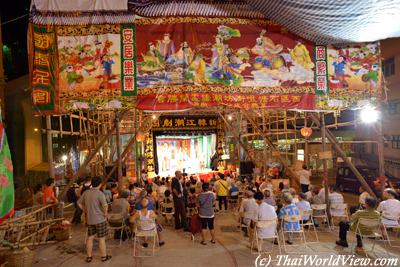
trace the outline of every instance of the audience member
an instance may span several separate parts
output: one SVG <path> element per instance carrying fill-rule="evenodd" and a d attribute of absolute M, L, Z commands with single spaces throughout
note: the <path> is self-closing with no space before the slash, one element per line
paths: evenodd
<path fill-rule="evenodd" d="M 182 178 L 182 172 L 180 171 L 175 171 L 175 176 L 172 180 L 172 184 L 171 185 L 173 196 L 174 205 L 175 213 L 174 211 L 175 223 L 175 229 L 179 229 L 184 228 L 185 231 L 187 231 L 186 218 L 186 212 L 184 203 L 183 192 L 183 187 L 181 182 Z"/>
<path fill-rule="evenodd" d="M 290 216 L 299 215 L 299 211 L 297 207 L 293 202 L 293 198 L 291 194 L 289 193 L 284 193 L 282 198 L 283 202 L 283 206 L 280 210 L 279 212 L 279 216 L 278 216 L 280 220 L 283 220 L 283 226 L 284 230 L 289 231 L 298 231 L 300 230 L 300 226 L 299 222 L 289 222 L 284 220 L 285 215 L 286 216 Z M 293 240 L 293 235 L 289 232 L 289 238 L 286 242 L 291 245 Z"/>
<path fill-rule="evenodd" d="M 202 227 L 201 236 L 202 238 L 201 243 L 202 245 L 206 245 L 205 238 L 205 232 L 207 228 L 209 229 L 211 236 L 211 243 L 215 243 L 216 242 L 214 229 L 214 207 L 215 195 L 211 192 L 209 190 L 209 184 L 207 183 L 203 183 L 202 188 L 203 192 L 198 195 L 199 215 L 201 223 L 201 229 Z"/>
<path fill-rule="evenodd" d="M 220 173 L 218 174 L 220 178 L 216 181 L 214 186 L 216 191 L 217 197 L 219 204 L 219 210 L 222 210 L 222 202 L 224 205 L 225 210 L 227 210 L 228 209 L 227 200 L 228 193 L 229 189 L 228 190 L 229 185 L 228 184 L 225 180 L 225 175 Z"/>
<path fill-rule="evenodd" d="M 276 204 L 274 198 L 273 198 L 270 190 L 269 189 L 265 189 L 264 192 L 264 202 L 274 207 L 275 207 Z"/>

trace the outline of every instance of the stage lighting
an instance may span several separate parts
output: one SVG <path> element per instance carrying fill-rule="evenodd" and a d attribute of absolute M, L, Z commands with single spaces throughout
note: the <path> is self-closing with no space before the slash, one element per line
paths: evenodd
<path fill-rule="evenodd" d="M 66 162 L 67 158 L 68 159 L 67 155 L 64 155 L 61 157 L 64 162 Z"/>
<path fill-rule="evenodd" d="M 375 107 L 367 106 L 363 108 L 360 113 L 360 117 L 362 121 L 362 122 L 367 123 L 373 123 L 377 121 L 378 119 L 378 112 Z"/>
<path fill-rule="evenodd" d="M 155 120 L 157 118 L 156 115 L 152 115 L 152 119 Z"/>
<path fill-rule="evenodd" d="M 230 122 L 233 118 L 231 115 L 228 115 L 228 119 Z"/>

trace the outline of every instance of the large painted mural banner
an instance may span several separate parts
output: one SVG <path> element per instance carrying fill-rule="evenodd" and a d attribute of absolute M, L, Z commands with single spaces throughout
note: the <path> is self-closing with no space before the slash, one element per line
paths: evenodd
<path fill-rule="evenodd" d="M 175 109 L 201 106 L 227 105 L 242 108 L 291 108 L 314 109 L 314 82 L 314 45 L 289 33 L 285 29 L 267 21 L 238 19 L 181 18 L 151 19 L 137 19 L 137 71 L 138 107 L 142 109 Z"/>

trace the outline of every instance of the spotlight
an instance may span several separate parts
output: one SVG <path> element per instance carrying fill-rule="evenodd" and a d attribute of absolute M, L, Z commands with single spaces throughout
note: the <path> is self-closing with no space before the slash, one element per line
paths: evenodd
<path fill-rule="evenodd" d="M 155 120 L 157 118 L 156 115 L 152 115 L 152 119 Z"/>
<path fill-rule="evenodd" d="M 231 121 L 233 119 L 231 115 L 228 115 L 228 120 Z"/>
<path fill-rule="evenodd" d="M 67 155 L 64 155 L 61 157 L 64 162 L 66 162 L 67 158 L 68 158 Z"/>
<path fill-rule="evenodd" d="M 37 132 L 40 130 L 38 128 L 34 128 L 34 131 Z"/>
<path fill-rule="evenodd" d="M 378 119 L 378 112 L 375 108 L 370 106 L 366 106 L 361 110 L 360 115 L 361 120 L 365 123 L 373 123 L 377 121 Z"/>

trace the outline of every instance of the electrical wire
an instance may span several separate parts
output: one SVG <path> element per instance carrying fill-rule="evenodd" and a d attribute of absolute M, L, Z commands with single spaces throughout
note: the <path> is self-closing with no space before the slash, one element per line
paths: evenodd
<path fill-rule="evenodd" d="M 27 14 L 23 14 L 25 15 L 22 15 L 13 19 L 6 21 L 2 23 L 1 22 L 1 26 L 5 25 L 9 23 L 11 23 L 15 21 L 19 20 L 29 15 Z"/>

